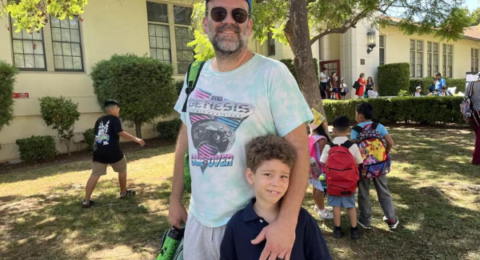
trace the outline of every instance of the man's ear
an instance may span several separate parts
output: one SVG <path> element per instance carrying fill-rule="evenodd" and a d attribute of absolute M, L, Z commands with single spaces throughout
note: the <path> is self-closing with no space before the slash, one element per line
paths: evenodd
<path fill-rule="evenodd" d="M 255 173 L 249 168 L 246 169 L 246 174 L 247 182 L 251 185 L 255 184 L 254 183 L 254 175 Z"/>

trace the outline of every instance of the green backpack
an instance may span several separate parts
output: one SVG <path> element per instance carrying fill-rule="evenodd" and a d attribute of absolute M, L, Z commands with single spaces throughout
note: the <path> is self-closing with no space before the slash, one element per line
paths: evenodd
<path fill-rule="evenodd" d="M 203 61 L 195 61 L 189 65 L 187 77 L 187 87 L 185 91 L 187 96 L 186 97 L 182 112 L 186 112 L 186 109 L 189 96 L 195 88 L 202 68 L 205 62 Z M 187 192 L 191 193 L 191 179 L 189 159 L 189 153 L 187 148 L 184 158 L 184 187 Z"/>

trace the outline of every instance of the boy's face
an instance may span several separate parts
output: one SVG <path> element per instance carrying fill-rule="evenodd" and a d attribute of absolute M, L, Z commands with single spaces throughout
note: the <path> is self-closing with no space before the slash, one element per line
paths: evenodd
<path fill-rule="evenodd" d="M 257 201 L 262 201 L 263 203 L 276 204 L 285 194 L 288 188 L 289 184 L 290 171 L 291 171 L 290 167 L 279 160 L 275 159 L 263 162 L 254 173 L 251 169 L 247 169 L 246 174 L 248 183 L 254 186 L 254 190 Z"/>
<path fill-rule="evenodd" d="M 364 117 L 361 113 L 360 115 L 356 110 L 355 115 L 355 119 L 357 123 L 360 123 L 364 121 Z"/>

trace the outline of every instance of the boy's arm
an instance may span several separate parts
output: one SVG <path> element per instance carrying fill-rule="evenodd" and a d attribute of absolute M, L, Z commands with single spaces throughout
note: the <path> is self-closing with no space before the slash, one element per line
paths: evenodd
<path fill-rule="evenodd" d="M 321 157 L 320 158 L 320 162 L 324 164 L 326 163 L 328 157 L 328 153 L 330 149 L 330 147 L 327 143 L 322 151 Z"/>
<path fill-rule="evenodd" d="M 393 147 L 394 146 L 394 142 L 391 136 L 389 135 L 391 134 L 388 134 L 384 135 L 384 137 L 387 143 L 387 148 L 386 146 L 387 152 L 391 152 L 390 151 Z"/>
<path fill-rule="evenodd" d="M 137 143 L 141 145 L 142 146 L 146 145 L 145 144 L 144 140 L 143 140 L 132 135 L 124 131 L 121 132 L 117 134 L 119 135 L 119 136 L 123 138 Z"/>
<path fill-rule="evenodd" d="M 352 149 L 352 154 L 355 160 L 356 164 L 361 164 L 363 163 L 363 159 L 360 152 L 357 144 L 353 144 Z"/>
<path fill-rule="evenodd" d="M 235 236 L 233 228 L 231 224 L 227 222 L 227 224 L 224 235 L 221 245 L 220 250 L 220 260 L 238 260 L 238 257 L 236 252 L 235 241 Z"/>

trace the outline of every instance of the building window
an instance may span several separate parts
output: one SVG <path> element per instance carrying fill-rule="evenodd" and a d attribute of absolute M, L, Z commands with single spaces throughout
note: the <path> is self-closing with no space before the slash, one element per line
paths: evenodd
<path fill-rule="evenodd" d="M 151 57 L 164 62 L 172 64 L 177 74 L 183 74 L 187 72 L 189 64 L 194 61 L 194 55 L 193 48 L 187 46 L 188 43 L 193 40 L 193 34 L 190 28 L 193 9 L 189 7 L 177 6 L 170 4 L 166 4 L 147 2 L 147 9 L 148 25 L 150 48 L 150 53 Z"/>
<path fill-rule="evenodd" d="M 445 77 L 452 78 L 453 68 L 453 45 L 451 45 L 443 44 L 442 53 L 443 53 L 442 58 L 443 56 L 443 74 L 441 74 Z"/>
<path fill-rule="evenodd" d="M 44 40 L 43 29 L 38 32 L 28 33 L 25 29 L 17 33 L 16 28 L 12 28 L 12 35 L 13 55 L 14 65 L 21 70 L 46 70 L 46 60 L 45 55 Z M 13 26 L 13 20 L 12 23 Z"/>
<path fill-rule="evenodd" d="M 273 38 L 273 34 L 274 33 L 270 32 L 268 34 L 267 45 L 268 43 L 268 55 L 271 56 L 275 55 L 276 54 L 275 45 L 275 40 Z"/>
<path fill-rule="evenodd" d="M 177 73 L 182 74 L 187 73 L 188 67 L 191 62 L 194 61 L 194 53 L 192 48 L 187 46 L 188 42 L 192 41 L 194 37 L 190 29 L 191 19 L 193 9 L 191 8 L 179 6 L 174 6 L 175 30 L 176 51 L 177 63 Z"/>
<path fill-rule="evenodd" d="M 438 72 L 439 66 L 438 68 L 439 60 L 439 44 L 437 43 L 427 42 L 427 75 L 428 77 L 432 77 Z"/>
<path fill-rule="evenodd" d="M 379 38 L 379 50 L 380 58 L 379 63 L 380 65 L 384 65 L 385 63 L 385 37 L 384 35 L 380 35 Z"/>
<path fill-rule="evenodd" d="M 471 72 L 478 72 L 479 70 L 479 49 L 471 49 Z"/>
<path fill-rule="evenodd" d="M 65 19 L 61 21 L 55 17 L 51 17 L 51 28 L 53 48 L 54 62 L 55 70 L 60 71 L 83 71 L 83 64 L 81 42 L 79 21 L 77 16 L 72 19 Z"/>
<path fill-rule="evenodd" d="M 410 77 L 415 77 L 419 78 L 423 77 L 423 41 L 414 40 L 410 40 Z"/>

